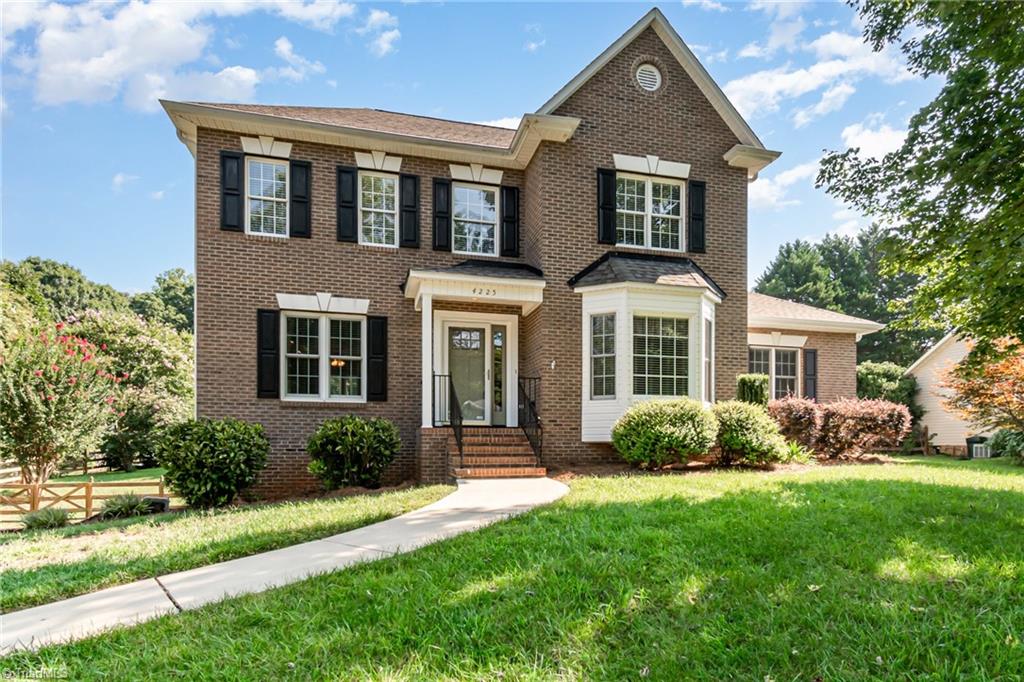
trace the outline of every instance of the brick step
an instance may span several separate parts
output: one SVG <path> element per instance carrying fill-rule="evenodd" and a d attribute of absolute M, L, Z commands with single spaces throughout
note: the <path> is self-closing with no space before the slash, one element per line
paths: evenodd
<path fill-rule="evenodd" d="M 536 459 L 532 454 L 527 456 L 475 456 L 467 454 L 461 459 L 465 467 L 496 466 L 510 467 L 525 466 L 534 467 L 537 463 Z M 452 459 L 458 459 L 456 455 Z"/>
<path fill-rule="evenodd" d="M 454 468 L 454 475 L 459 478 L 508 478 L 545 477 L 547 473 L 545 467 L 463 467 L 465 468 Z"/>
<path fill-rule="evenodd" d="M 525 439 L 463 439 L 463 447 L 530 447 L 529 441 Z M 446 444 L 450 450 L 454 448 L 458 445 L 454 439 L 449 439 Z"/>
<path fill-rule="evenodd" d="M 514 434 L 522 434 L 520 427 L 496 426 L 463 426 L 463 433 L 465 436 L 479 434 L 493 435 Z"/>
<path fill-rule="evenodd" d="M 533 456 L 533 450 L 528 444 L 522 445 L 487 445 L 465 444 L 463 450 L 463 455 L 522 455 Z M 458 452 L 457 448 L 453 447 L 448 452 Z"/>

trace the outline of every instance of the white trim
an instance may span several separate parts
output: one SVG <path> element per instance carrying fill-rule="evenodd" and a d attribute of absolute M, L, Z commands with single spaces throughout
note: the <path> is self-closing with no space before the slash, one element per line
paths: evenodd
<path fill-rule="evenodd" d="M 421 323 L 420 327 L 421 339 L 421 385 L 422 397 L 421 424 L 422 428 L 433 428 L 433 345 L 433 321 L 432 296 L 429 292 L 417 298 L 417 302 L 421 311 Z"/>
<path fill-rule="evenodd" d="M 750 371 L 749 360 L 749 351 L 752 349 L 769 351 L 769 393 L 770 399 L 777 399 L 775 388 L 776 370 L 776 351 L 790 351 L 796 353 L 796 369 L 795 382 L 796 390 L 795 397 L 803 397 L 804 393 L 802 369 L 802 358 L 803 354 L 800 348 L 792 347 L 774 346 L 748 345 L 748 349 L 747 370 Z"/>
<path fill-rule="evenodd" d="M 858 341 L 863 335 L 879 331 L 886 325 L 868 321 L 841 321 L 807 320 L 785 317 L 774 317 L 758 315 L 750 315 L 748 319 L 747 328 L 768 328 L 799 331 L 814 331 L 830 333 L 856 333 Z"/>
<path fill-rule="evenodd" d="M 282 311 L 279 340 L 281 350 L 279 366 L 280 386 L 280 400 L 288 402 L 350 403 L 365 403 L 367 388 L 367 341 L 368 327 L 365 316 L 291 311 Z M 317 396 L 304 394 L 288 395 L 287 390 L 287 318 L 318 319 L 318 383 L 318 392 Z M 361 365 L 360 386 L 361 392 L 359 396 L 330 396 L 330 320 L 354 320 L 360 322 L 360 359 Z"/>
<path fill-rule="evenodd" d="M 645 175 L 659 176 L 669 178 L 687 180 L 691 166 L 687 163 L 665 161 L 654 155 L 640 156 L 633 156 L 621 154 L 613 154 L 613 158 L 615 169 L 630 173 Z"/>
<path fill-rule="evenodd" d="M 748 180 L 752 181 L 757 179 L 758 173 L 780 156 L 781 152 L 770 151 L 756 146 L 736 144 L 723 155 L 723 159 L 727 162 L 729 166 L 747 169 L 748 173 Z"/>
<path fill-rule="evenodd" d="M 357 172 L 357 237 L 359 245 L 388 248 L 398 248 L 400 225 L 400 203 L 401 199 L 400 192 L 400 177 L 394 173 L 382 172 L 362 169 Z M 394 243 L 380 243 L 364 240 L 362 213 L 364 209 L 362 202 L 363 195 L 362 184 L 363 177 L 390 179 L 394 181 L 395 198 L 394 209 L 391 213 L 394 220 Z M 370 212 L 385 214 L 390 212 L 381 209 L 365 209 Z"/>
<path fill-rule="evenodd" d="M 290 164 L 287 160 L 265 157 L 244 155 L 243 160 L 244 171 L 243 178 L 243 190 L 245 213 L 245 234 L 263 237 L 282 238 L 287 239 L 290 235 Z M 249 163 L 253 161 L 285 167 L 285 198 L 283 202 L 285 206 L 285 234 L 279 234 L 252 230 L 250 226 L 251 218 L 250 202 L 253 198 L 249 191 Z M 282 203 L 279 199 L 259 196 L 256 200 Z"/>
<path fill-rule="evenodd" d="M 946 345 L 957 338 L 956 332 L 951 332 L 937 342 L 912 363 L 904 373 L 904 377 L 910 375 L 930 358 L 937 353 Z"/>
<path fill-rule="evenodd" d="M 674 284 L 664 284 L 637 282 L 613 282 L 609 283 L 573 287 L 574 293 L 586 294 L 612 290 L 627 289 L 634 291 L 644 291 L 669 293 L 678 292 L 697 292 L 707 300 L 715 304 L 721 303 L 722 299 L 716 293 L 704 286 L 689 286 Z"/>
<path fill-rule="evenodd" d="M 617 400 L 618 394 L 618 361 L 614 363 L 613 373 L 614 380 L 613 391 L 612 395 L 595 396 L 593 390 L 593 361 L 594 357 L 593 350 L 593 318 L 611 315 L 613 319 L 613 343 L 615 350 L 610 356 L 615 358 L 618 350 L 618 313 L 615 309 L 607 310 L 592 310 L 587 313 L 584 326 L 586 339 L 585 354 L 585 364 L 589 365 L 586 374 L 587 379 L 585 393 L 591 401 Z M 598 357 L 609 357 L 607 353 Z"/>
<path fill-rule="evenodd" d="M 410 270 L 405 288 L 405 296 L 414 300 L 415 309 L 420 310 L 422 306 L 421 299 L 425 296 L 431 296 L 436 300 L 469 301 L 521 306 L 523 316 L 529 315 L 543 303 L 543 291 L 547 282 L 540 280 L 477 276 L 456 273 Z"/>
<path fill-rule="evenodd" d="M 382 171 L 389 173 L 399 173 L 401 168 L 402 161 L 402 157 L 398 156 L 390 155 L 383 151 L 361 152 L 356 151 L 354 154 L 357 166 L 362 169 Z"/>
<path fill-rule="evenodd" d="M 706 405 L 714 404 L 716 398 L 715 380 L 716 376 L 716 359 L 715 355 L 717 326 L 713 306 L 702 316 L 701 339 L 701 346 L 702 350 L 701 365 L 703 387 L 701 399 Z M 710 336 L 706 333 L 710 323 Z M 710 365 L 705 362 L 710 357 Z"/>
<path fill-rule="evenodd" d="M 282 158 L 285 159 L 289 158 L 293 143 L 276 140 L 273 137 L 262 135 L 256 138 L 243 136 L 240 138 L 243 150 L 247 155 Z"/>
<path fill-rule="evenodd" d="M 758 333 L 748 332 L 747 337 L 747 342 L 749 346 L 777 346 L 802 348 L 805 344 L 807 340 L 807 336 L 785 335 L 780 332 Z"/>
<path fill-rule="evenodd" d="M 451 194 L 452 209 L 451 218 L 451 250 L 453 254 L 475 257 L 497 258 L 501 252 L 500 238 L 501 224 L 500 187 L 469 182 L 456 181 L 452 183 Z M 460 251 L 455 248 L 455 227 L 456 219 L 455 214 L 456 190 L 459 186 L 466 189 L 490 192 L 494 193 L 495 216 L 494 221 L 494 249 L 492 253 L 469 251 Z M 471 222 L 481 224 L 488 224 L 484 220 L 472 220 L 464 222 Z"/>
<path fill-rule="evenodd" d="M 471 183 L 479 183 L 493 185 L 500 185 L 503 175 L 503 171 L 498 169 L 485 168 L 482 164 L 472 164 L 468 165 L 450 164 L 449 167 L 451 176 L 454 180 Z"/>
<path fill-rule="evenodd" d="M 638 37 L 647 27 L 652 27 L 682 67 L 702 92 L 722 119 L 741 143 L 763 149 L 763 145 L 750 127 L 672 27 L 659 9 L 653 8 L 561 89 L 538 110 L 538 114 L 552 114 L 573 94 L 585 84 L 609 62 Z"/>
<path fill-rule="evenodd" d="M 320 292 L 316 294 L 299 294 L 277 293 L 276 298 L 279 308 L 284 311 L 288 310 L 310 312 L 318 312 L 342 314 L 366 315 L 369 307 L 369 299 L 346 298 Z"/>
<path fill-rule="evenodd" d="M 438 368 L 438 374 L 445 374 L 447 359 L 447 338 L 445 330 L 450 326 L 456 325 L 487 327 L 489 349 L 491 341 L 490 332 L 491 325 L 505 325 L 508 345 L 505 366 L 506 426 L 513 427 L 518 426 L 519 332 L 519 317 L 514 315 L 438 310 L 433 313 L 430 335 L 433 339 L 433 350 L 429 362 L 425 366 L 429 368 L 429 376 L 425 373 L 424 389 L 432 395 L 433 385 L 433 368 Z M 488 422 L 490 422 L 490 407 L 492 391 L 492 379 L 488 379 L 486 389 Z M 486 372 L 491 370 L 490 352 L 488 350 Z M 433 413 L 432 408 L 429 417 L 429 426 L 433 426 Z"/>

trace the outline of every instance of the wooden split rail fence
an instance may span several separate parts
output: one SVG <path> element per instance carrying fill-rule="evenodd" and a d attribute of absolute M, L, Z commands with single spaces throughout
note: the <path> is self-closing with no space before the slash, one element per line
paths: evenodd
<path fill-rule="evenodd" d="M 64 508 L 71 514 L 84 514 L 83 519 L 93 515 L 97 504 L 120 494 L 136 494 L 142 496 L 165 496 L 165 485 L 162 477 L 155 481 L 127 481 L 97 482 L 90 480 L 82 482 L 51 482 L 38 484 L 12 483 L 0 483 L 0 516 L 20 515 L 48 508 Z M 129 489 L 122 492 L 117 489 Z"/>

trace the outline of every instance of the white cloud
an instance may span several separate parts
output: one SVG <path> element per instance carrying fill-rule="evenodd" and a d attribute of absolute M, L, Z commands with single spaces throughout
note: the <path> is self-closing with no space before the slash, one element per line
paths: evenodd
<path fill-rule="evenodd" d="M 716 62 L 722 62 L 727 61 L 729 52 L 728 48 L 724 48 L 716 51 L 711 46 L 702 44 L 691 44 L 690 47 L 694 53 L 698 55 L 702 63 L 710 65 Z"/>
<path fill-rule="evenodd" d="M 517 129 L 521 121 L 522 116 L 512 116 L 491 120 L 474 122 L 480 125 L 484 125 L 503 128 Z"/>
<path fill-rule="evenodd" d="M 391 29 L 381 33 L 372 40 L 370 44 L 370 48 L 372 53 L 379 57 L 385 56 L 395 51 L 395 44 L 400 38 L 402 33 L 397 29 Z"/>
<path fill-rule="evenodd" d="M 140 95 L 161 92 L 164 96 L 181 97 L 183 92 L 206 91 L 211 83 L 223 83 L 228 94 L 213 96 L 221 100 L 252 94 L 254 70 L 237 64 L 218 71 L 190 70 L 187 66 L 203 58 L 215 31 L 210 20 L 262 11 L 323 31 L 331 31 L 339 21 L 355 13 L 355 5 L 337 0 L 314 0 L 310 2 L 234 0 L 221 3 L 175 2 L 85 3 L 70 5 L 55 3 L 5 3 L 3 11 L 3 41 L 5 60 L 34 80 L 35 100 L 43 105 L 104 102 L 123 96 L 128 105 L 150 110 L 155 106 Z M 6 51 L 17 50 L 8 61 Z"/>
<path fill-rule="evenodd" d="M 849 97 L 857 91 L 850 83 L 841 82 L 831 87 L 824 92 L 818 102 L 812 106 L 797 110 L 793 116 L 794 126 L 800 128 L 818 118 L 841 109 Z"/>
<path fill-rule="evenodd" d="M 118 172 L 113 177 L 111 183 L 111 187 L 114 192 L 121 192 L 127 184 L 138 180 L 140 176 L 125 173 L 123 172 Z"/>
<path fill-rule="evenodd" d="M 743 115 L 751 117 L 778 109 L 782 101 L 797 98 L 819 90 L 832 87 L 841 82 L 850 83 L 869 76 L 879 77 L 889 82 L 899 82 L 913 77 L 896 54 L 888 49 L 877 53 L 855 36 L 832 32 L 824 35 L 807 45 L 806 49 L 814 53 L 821 60 L 807 67 L 793 68 L 788 65 L 756 72 L 728 82 L 723 89 L 732 102 Z"/>
<path fill-rule="evenodd" d="M 752 42 L 743 47 L 738 53 L 740 57 L 763 58 L 773 56 L 780 48 L 792 53 L 797 47 L 798 39 L 806 27 L 806 22 L 798 16 L 790 20 L 777 20 L 772 22 L 768 38 L 765 43 Z"/>
<path fill-rule="evenodd" d="M 159 201 L 163 199 L 165 195 L 165 190 L 156 190 L 158 191 L 153 191 L 149 193 L 150 198 L 156 201 Z"/>
<path fill-rule="evenodd" d="M 817 174 L 819 165 L 817 160 L 801 164 L 781 172 L 770 178 L 761 177 L 750 185 L 748 194 L 750 205 L 753 209 L 764 210 L 779 210 L 791 206 L 800 205 L 800 200 L 787 198 L 788 189 L 799 182 L 813 179 Z"/>
<path fill-rule="evenodd" d="M 334 79 L 327 79 L 326 82 L 327 85 L 332 88 L 337 88 L 338 82 Z"/>
<path fill-rule="evenodd" d="M 856 123 L 844 128 L 841 134 L 844 145 L 848 148 L 860 148 L 859 156 L 863 158 L 872 158 L 881 159 L 884 155 L 897 149 L 902 145 L 906 137 L 907 131 L 895 129 L 883 121 L 881 114 L 874 114 L 862 123 Z"/>
<path fill-rule="evenodd" d="M 325 73 L 325 66 L 318 61 L 311 61 L 295 53 L 293 45 L 287 37 L 281 36 L 274 42 L 275 54 L 286 62 L 287 66 L 267 70 L 267 75 L 297 82 L 304 81 L 310 73 Z"/>
<path fill-rule="evenodd" d="M 371 35 L 372 37 L 368 45 L 371 53 L 378 57 L 383 57 L 397 50 L 395 43 L 401 38 L 401 33 L 398 27 L 399 21 L 397 17 L 384 10 L 372 9 L 363 25 L 355 30 L 359 35 Z"/>
<path fill-rule="evenodd" d="M 130 107 L 145 111 L 153 111 L 158 109 L 159 105 L 157 100 L 171 97 L 197 101 L 243 101 L 252 99 L 257 85 L 261 82 L 261 74 L 250 67 L 232 66 L 216 72 L 189 71 L 173 73 L 168 75 L 148 74 L 133 80 L 128 86 L 124 94 L 124 101 Z"/>
<path fill-rule="evenodd" d="M 726 12 L 730 10 L 723 3 L 716 0 L 682 0 L 682 5 L 685 7 L 695 7 L 707 11 Z"/>
<path fill-rule="evenodd" d="M 524 50 L 528 52 L 533 53 L 537 52 L 538 50 L 546 45 L 546 39 L 542 39 L 538 41 L 529 41 L 524 44 Z"/>
<path fill-rule="evenodd" d="M 398 18 L 384 10 L 372 9 L 365 23 L 357 32 L 364 34 L 398 26 Z"/>

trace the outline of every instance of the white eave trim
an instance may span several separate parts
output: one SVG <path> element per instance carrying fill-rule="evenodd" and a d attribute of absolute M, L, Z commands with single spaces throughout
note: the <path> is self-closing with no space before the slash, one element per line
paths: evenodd
<path fill-rule="evenodd" d="M 670 24 L 659 9 L 653 8 L 543 105 L 538 110 L 538 114 L 551 114 L 647 28 L 652 27 L 711 104 L 722 119 L 741 143 L 763 149 L 763 144 L 699 61 Z"/>
<path fill-rule="evenodd" d="M 599 284 L 576 286 L 572 289 L 574 293 L 587 294 L 604 291 L 618 290 L 641 291 L 649 291 L 694 297 L 695 296 L 702 296 L 716 304 L 722 303 L 722 299 L 714 291 L 702 286 L 690 286 L 674 284 L 662 284 L 642 282 L 612 282 Z"/>
<path fill-rule="evenodd" d="M 884 328 L 884 324 L 868 321 L 840 321 L 806 320 L 780 317 L 760 316 L 748 316 L 748 328 L 764 329 L 777 329 L 833 333 L 852 333 L 857 335 L 858 340 L 864 335 L 876 332 Z"/>
<path fill-rule="evenodd" d="M 776 331 L 774 332 L 762 333 L 748 332 L 747 339 L 748 346 L 787 347 L 802 347 L 806 344 L 807 336 L 799 335 L 787 335 L 780 332 Z"/>
<path fill-rule="evenodd" d="M 752 181 L 757 179 L 758 173 L 775 160 L 781 156 L 781 152 L 773 151 L 758 147 L 736 144 L 723 155 L 723 159 L 732 167 L 745 168 L 748 172 L 748 179 Z"/>
<path fill-rule="evenodd" d="M 941 349 L 957 338 L 956 332 L 951 332 L 945 336 L 936 343 L 911 364 L 905 372 L 904 376 L 910 375 Z"/>
<path fill-rule="evenodd" d="M 501 305 L 520 305 L 524 316 L 529 315 L 543 302 L 543 291 L 547 283 L 541 279 L 527 279 L 469 275 L 470 274 L 410 270 L 405 287 L 405 296 L 414 300 L 414 306 L 418 311 L 421 307 L 421 300 L 424 295 L 428 295 L 432 301 L 443 300 L 465 301 Z"/>
<path fill-rule="evenodd" d="M 331 145 L 373 150 L 390 154 L 415 156 L 517 169 L 525 168 L 542 141 L 565 142 L 571 138 L 581 122 L 580 118 L 540 114 L 528 114 L 524 116 L 509 147 L 505 148 L 478 144 L 447 141 L 429 137 L 376 131 L 295 119 L 267 114 L 229 109 L 212 105 L 160 100 L 161 104 L 175 125 L 178 137 L 195 157 L 198 127 L 204 127 L 250 136 L 257 134 Z"/>
<path fill-rule="evenodd" d="M 315 294 L 299 294 L 277 293 L 276 297 L 280 310 L 305 311 L 327 313 L 366 315 L 369 307 L 369 299 L 359 299 L 335 296 L 329 293 L 319 292 Z"/>

